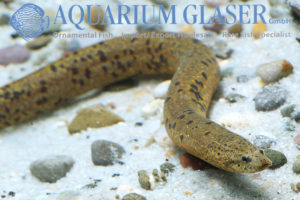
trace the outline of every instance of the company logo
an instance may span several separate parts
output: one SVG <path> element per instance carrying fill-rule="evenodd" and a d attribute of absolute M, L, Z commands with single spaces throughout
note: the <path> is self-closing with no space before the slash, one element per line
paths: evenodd
<path fill-rule="evenodd" d="M 230 4 L 226 5 L 225 10 L 216 5 L 214 14 L 207 21 L 205 17 L 207 12 L 206 5 L 201 5 L 189 4 L 185 6 L 183 10 L 178 8 L 177 5 L 170 5 L 169 9 L 165 10 L 163 5 L 127 5 L 123 4 L 112 7 L 109 5 L 84 5 L 74 4 L 68 8 L 64 8 L 59 4 L 54 21 L 51 17 L 51 25 L 62 24 L 60 25 L 71 24 L 78 30 L 85 30 L 84 25 L 88 24 L 92 26 L 99 24 L 121 25 L 154 24 L 177 24 L 181 21 L 180 23 L 193 24 L 202 24 L 200 25 L 212 24 L 217 21 L 221 24 L 258 24 L 260 21 L 265 24 L 280 24 L 291 23 L 292 19 L 274 19 L 270 18 L 268 22 L 266 16 L 267 15 L 266 8 L 263 4 Z M 44 33 L 48 28 L 50 24 L 49 16 L 45 16 L 43 9 L 36 5 L 31 3 L 27 3 L 17 10 L 11 17 L 10 24 L 18 33 L 22 37 L 28 41 Z M 98 16 L 97 21 L 92 21 L 91 17 L 92 15 L 92 7 L 98 7 Z M 148 20 L 156 18 L 159 20 Z M 150 9 L 154 12 L 149 12 Z"/>
<path fill-rule="evenodd" d="M 42 34 L 49 26 L 49 18 L 48 16 L 44 17 L 44 13 L 43 9 L 38 6 L 34 4 L 28 3 L 29 4 L 25 4 L 14 13 L 11 18 L 9 23 L 17 32 L 21 37 L 28 41 L 35 37 L 36 37 Z"/>

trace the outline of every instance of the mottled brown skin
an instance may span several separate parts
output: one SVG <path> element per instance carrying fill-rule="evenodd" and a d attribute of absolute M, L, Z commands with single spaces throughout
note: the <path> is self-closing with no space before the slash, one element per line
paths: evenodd
<path fill-rule="evenodd" d="M 71 54 L 22 79 L 0 88 L 0 128 L 4 128 L 32 118 L 41 113 L 47 112 L 92 89 L 102 87 L 123 79 L 141 74 L 154 75 L 169 74 L 174 75 L 165 101 L 164 114 L 166 129 L 173 142 L 191 154 L 221 169 L 232 172 L 256 172 L 264 169 L 271 165 L 271 161 L 258 149 L 245 139 L 231 132 L 206 118 L 207 111 L 213 94 L 218 84 L 220 78 L 218 65 L 214 57 L 208 49 L 197 40 L 190 38 L 160 39 L 151 37 L 151 32 L 147 38 L 117 38 L 94 45 Z"/>

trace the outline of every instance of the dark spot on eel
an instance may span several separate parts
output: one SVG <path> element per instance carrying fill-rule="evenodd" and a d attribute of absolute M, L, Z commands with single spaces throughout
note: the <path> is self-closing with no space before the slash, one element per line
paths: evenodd
<path fill-rule="evenodd" d="M 204 72 L 202 72 L 202 76 L 206 79 L 207 79 L 207 74 Z"/>
<path fill-rule="evenodd" d="M 206 132 L 205 135 L 209 135 L 210 133 L 211 132 Z"/>
<path fill-rule="evenodd" d="M 193 123 L 195 121 L 191 120 L 190 121 L 186 123 L 188 125 Z"/>
<path fill-rule="evenodd" d="M 184 136 L 184 135 L 180 135 L 180 139 L 182 143 Z"/>
<path fill-rule="evenodd" d="M 55 72 L 57 71 L 57 69 L 55 65 L 52 65 L 50 66 L 52 71 Z"/>

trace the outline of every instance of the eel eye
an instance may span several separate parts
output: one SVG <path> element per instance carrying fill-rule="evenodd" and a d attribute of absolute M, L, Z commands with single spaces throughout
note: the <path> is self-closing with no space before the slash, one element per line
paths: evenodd
<path fill-rule="evenodd" d="M 242 156 L 242 161 L 246 162 L 248 162 L 246 163 L 251 162 L 251 158 L 250 157 Z"/>

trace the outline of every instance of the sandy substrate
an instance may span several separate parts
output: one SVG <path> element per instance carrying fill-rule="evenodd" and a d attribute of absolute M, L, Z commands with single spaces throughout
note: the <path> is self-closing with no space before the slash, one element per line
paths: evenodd
<path fill-rule="evenodd" d="M 300 178 L 292 170 L 292 165 L 299 152 L 292 139 L 300 132 L 300 125 L 295 123 L 295 131 L 290 132 L 285 130 L 284 121 L 280 113 L 280 108 L 270 112 L 256 112 L 253 97 L 263 88 L 263 84 L 255 74 L 255 70 L 258 65 L 276 60 L 285 59 L 291 62 L 294 66 L 294 73 L 276 83 L 288 91 L 287 101 L 285 105 L 299 103 L 300 95 L 300 44 L 295 40 L 295 36 L 300 34 L 295 25 L 268 25 L 268 32 L 283 31 L 292 32 L 292 37 L 284 38 L 267 38 L 256 40 L 252 38 L 223 38 L 234 51 L 230 59 L 224 60 L 218 60 L 222 70 L 233 67 L 233 74 L 223 79 L 220 84 L 224 91 L 224 96 L 232 91 L 247 97 L 243 100 L 230 105 L 223 97 L 214 101 L 211 107 L 210 118 L 253 142 L 256 135 L 265 135 L 276 140 L 276 144 L 272 144 L 272 149 L 280 151 L 287 157 L 288 163 L 276 170 L 266 170 L 262 172 L 253 174 L 234 174 L 214 169 L 202 171 L 195 171 L 189 168 L 184 169 L 180 164 L 179 157 L 183 152 L 175 146 L 169 138 L 161 122 L 162 118 L 163 100 L 158 104 L 156 113 L 152 116 L 144 117 L 143 108 L 157 100 L 153 97 L 153 90 L 163 80 L 140 80 L 138 85 L 121 91 L 105 91 L 93 97 L 75 103 L 26 123 L 1 131 L 0 140 L 0 195 L 8 195 L 4 192 L 14 191 L 17 195 L 6 199 L 35 200 L 58 199 L 60 193 L 68 191 L 79 193 L 77 199 L 89 199 L 93 200 L 114 199 L 119 195 L 121 197 L 130 192 L 134 192 L 144 195 L 148 200 L 167 199 L 187 200 L 228 199 L 300 199 L 299 195 L 291 189 L 290 184 L 300 182 Z M 75 116 L 77 111 L 83 108 L 98 104 L 106 105 L 112 102 L 117 106 L 112 111 L 122 117 L 126 121 L 115 125 L 99 129 L 92 129 L 70 136 L 67 129 L 67 125 Z M 30 60 L 21 64 L 11 64 L 6 67 L 0 65 L 0 86 L 4 85 L 34 71 L 48 63 L 57 60 L 63 52 L 58 48 L 62 40 L 54 39 L 48 46 L 40 50 L 32 52 Z M 54 184 L 42 183 L 31 175 L 29 168 L 30 163 L 45 156 L 62 154 L 72 156 L 76 163 L 66 177 L 61 179 Z M 126 152 L 122 158 L 124 165 L 117 164 L 105 167 L 96 166 L 91 162 L 90 144 L 97 139 L 103 139 L 115 142 L 123 146 Z M 166 161 L 166 153 L 172 151 L 176 153 L 167 160 L 176 166 L 175 171 L 167 177 L 167 183 L 158 183 L 153 191 L 148 191 L 141 188 L 138 181 L 137 171 L 144 170 L 150 173 Z M 20 39 L 12 40 L 8 35 L 14 32 L 10 26 L 1 26 L 0 48 L 15 44 L 25 44 L 24 40 Z M 135 32 L 135 26 L 109 26 L 108 31 L 120 36 L 120 30 L 126 32 Z M 62 2 L 58 1 L 31 1 L 45 8 L 52 9 Z M 11 13 L 26 1 L 16 1 L 10 5 L 11 9 L 6 8 L 1 4 L 0 10 Z M 99 39 L 85 39 L 79 40 L 83 47 L 99 41 Z M 240 75 L 247 75 L 249 79 L 248 83 L 237 83 L 236 77 Z M 94 179 L 101 179 L 96 188 L 86 188 L 85 185 L 92 183 Z M 177 32 L 181 25 L 173 26 L 167 25 L 164 30 Z M 148 147 L 144 147 L 148 140 L 154 136 L 156 142 Z M 33 65 L 40 56 L 46 57 L 40 65 Z M 72 26 L 66 25 L 61 28 L 66 31 L 75 30 Z M 180 1 L 173 1 L 175 5 L 187 6 Z M 252 25 L 246 26 L 244 32 L 250 32 Z M 197 32 L 203 31 L 200 26 L 194 26 Z M 143 126 L 135 126 L 135 122 L 143 122 Z M 112 177 L 117 172 L 120 176 Z M 194 0 L 189 3 L 200 3 Z M 269 4 L 265 1 L 265 5 L 269 8 Z M 117 5 L 113 1 L 110 5 Z M 129 1 L 133 4 L 138 1 Z"/>

